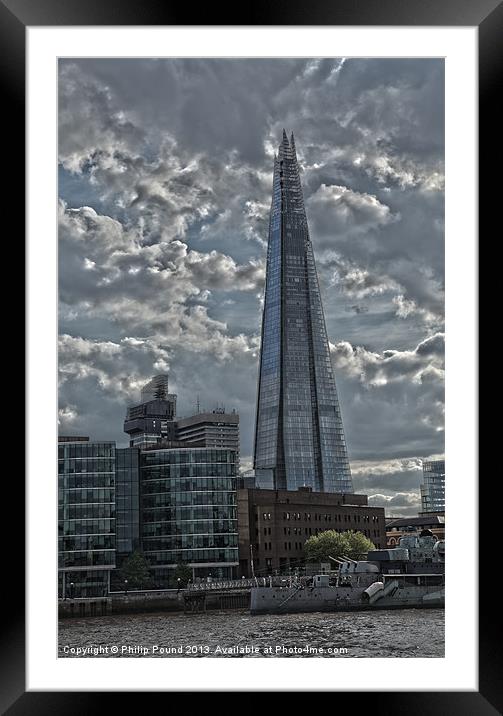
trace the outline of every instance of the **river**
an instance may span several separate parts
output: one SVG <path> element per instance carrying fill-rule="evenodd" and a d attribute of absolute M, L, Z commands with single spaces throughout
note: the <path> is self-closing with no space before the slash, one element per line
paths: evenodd
<path fill-rule="evenodd" d="M 293 614 L 252 616 L 245 610 L 207 612 L 195 615 L 156 613 L 60 620 L 59 629 L 59 657 L 118 657 L 127 658 L 150 657 L 172 658 L 195 657 L 207 658 L 320 657 L 337 658 L 359 657 L 440 658 L 444 657 L 444 609 L 406 609 L 388 611 Z"/>

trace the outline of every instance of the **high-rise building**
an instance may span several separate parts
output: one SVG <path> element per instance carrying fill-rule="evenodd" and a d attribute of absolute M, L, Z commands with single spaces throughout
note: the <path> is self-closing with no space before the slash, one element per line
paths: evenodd
<path fill-rule="evenodd" d="M 173 441 L 175 437 L 176 395 L 168 393 L 168 377 L 164 375 L 157 375 L 141 389 L 141 403 L 128 407 L 123 431 L 130 435 L 130 447 L 136 447 L 143 448 L 164 441 Z"/>
<path fill-rule="evenodd" d="M 190 446 L 196 446 L 212 448 L 227 448 L 235 451 L 239 465 L 239 415 L 234 411 L 228 414 L 222 409 L 217 409 L 210 412 L 205 411 L 189 417 L 178 419 L 176 423 L 176 440 Z"/>
<path fill-rule="evenodd" d="M 421 514 L 427 513 L 438 512 L 443 513 L 445 510 L 445 460 L 437 460 L 435 461 L 423 461 L 423 483 L 420 488 L 421 490 Z"/>
<path fill-rule="evenodd" d="M 289 142 L 285 131 L 274 163 L 273 194 L 270 215 L 265 294 L 263 314 L 254 453 L 254 465 L 258 487 L 293 490 L 306 485 L 319 492 L 352 493 L 353 489 L 341 414 L 331 360 L 317 275 L 304 204 L 293 133 Z"/>
<path fill-rule="evenodd" d="M 106 595 L 109 589 L 111 572 L 116 567 L 115 516 L 115 470 L 116 448 L 114 442 L 89 442 L 79 437 L 73 442 L 68 436 L 60 439 L 58 447 L 58 556 L 59 596 L 63 598 L 94 597 Z"/>

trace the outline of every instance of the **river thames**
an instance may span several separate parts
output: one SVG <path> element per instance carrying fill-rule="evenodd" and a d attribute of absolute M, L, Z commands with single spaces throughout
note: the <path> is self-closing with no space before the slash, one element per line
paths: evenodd
<path fill-rule="evenodd" d="M 156 613 L 60 620 L 59 628 L 59 656 L 63 658 L 110 657 L 134 658 L 145 657 L 175 658 L 192 657 L 234 658 L 293 657 L 339 657 L 444 658 L 444 609 L 406 609 L 374 612 L 346 612 L 251 616 L 246 610 L 208 612 L 195 615 Z"/>

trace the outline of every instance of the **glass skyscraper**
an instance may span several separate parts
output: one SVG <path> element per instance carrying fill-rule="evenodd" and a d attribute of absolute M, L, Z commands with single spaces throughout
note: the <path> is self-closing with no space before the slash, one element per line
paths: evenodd
<path fill-rule="evenodd" d="M 316 491 L 352 493 L 353 489 L 342 421 L 331 360 L 317 275 L 304 204 L 293 133 L 290 142 L 284 130 L 283 139 L 274 162 L 273 191 L 268 240 L 266 281 L 263 315 L 255 437 L 254 464 L 258 486 L 294 490 L 305 485 Z"/>
<path fill-rule="evenodd" d="M 421 492 L 422 514 L 432 512 L 445 512 L 445 460 L 437 460 L 435 461 L 423 461 L 423 483 L 420 487 Z"/>

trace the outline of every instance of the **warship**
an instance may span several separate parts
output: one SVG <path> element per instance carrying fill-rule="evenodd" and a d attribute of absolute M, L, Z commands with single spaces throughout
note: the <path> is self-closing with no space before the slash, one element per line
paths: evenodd
<path fill-rule="evenodd" d="M 353 611 L 404 608 L 442 608 L 445 604 L 445 542 L 436 538 L 428 529 L 419 533 L 403 535 L 395 548 L 368 551 L 366 560 L 355 560 L 345 556 L 330 559 L 338 565 L 332 572 L 300 577 L 286 578 L 281 586 L 256 586 L 251 589 L 250 614 L 334 611 Z"/>

